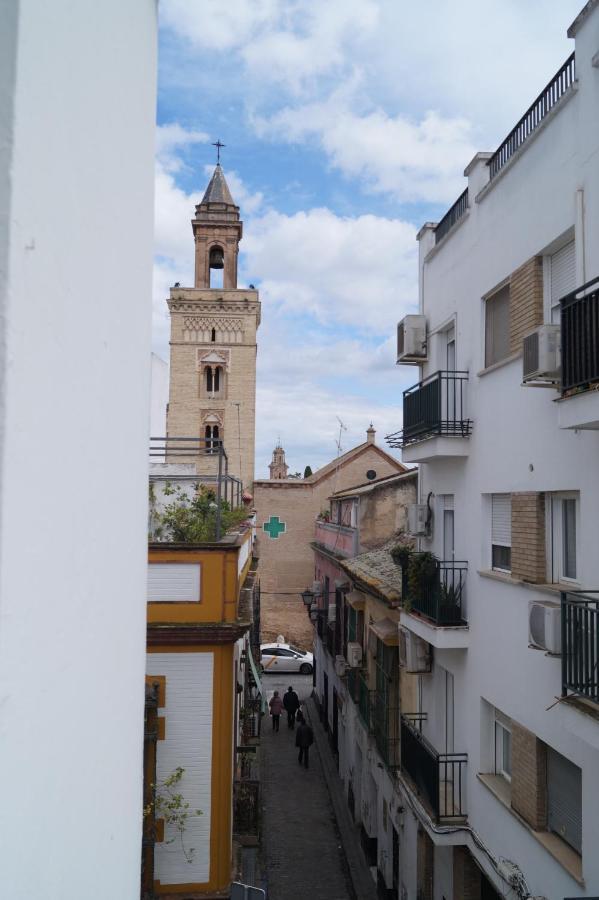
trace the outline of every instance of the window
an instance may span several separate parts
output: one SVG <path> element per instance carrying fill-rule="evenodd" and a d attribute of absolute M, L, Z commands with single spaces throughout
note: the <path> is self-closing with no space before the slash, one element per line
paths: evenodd
<path fill-rule="evenodd" d="M 205 425 L 205 440 L 206 438 L 205 447 L 207 453 L 216 453 L 221 443 L 220 437 L 219 426 L 217 425 Z"/>
<path fill-rule="evenodd" d="M 494 494 L 491 498 L 492 509 L 491 542 L 492 557 L 491 562 L 492 568 L 500 571 L 511 572 L 511 494 Z"/>
<path fill-rule="evenodd" d="M 485 367 L 488 367 L 510 356 L 510 292 L 508 283 L 485 300 Z"/>
<path fill-rule="evenodd" d="M 560 324 L 560 299 L 576 288 L 575 242 L 571 241 L 549 257 L 550 303 L 549 321 L 553 324 Z"/>
<path fill-rule="evenodd" d="M 577 525 L 578 515 L 578 494 L 554 494 L 548 496 L 548 554 L 551 561 L 551 578 L 553 582 L 568 581 L 577 581 L 578 577 L 578 529 Z"/>
<path fill-rule="evenodd" d="M 206 366 L 205 371 L 205 381 L 206 391 L 210 394 L 217 394 L 220 392 L 222 381 L 222 367 L 218 366 Z"/>
<path fill-rule="evenodd" d="M 495 711 L 494 726 L 495 761 L 494 770 L 496 775 L 500 775 L 508 781 L 511 781 L 512 769 L 512 759 L 511 748 L 512 744 L 511 725 L 511 720 L 496 709 Z"/>
<path fill-rule="evenodd" d="M 216 330 L 217 329 L 213 328 L 211 330 L 211 341 L 214 342 L 216 341 Z"/>

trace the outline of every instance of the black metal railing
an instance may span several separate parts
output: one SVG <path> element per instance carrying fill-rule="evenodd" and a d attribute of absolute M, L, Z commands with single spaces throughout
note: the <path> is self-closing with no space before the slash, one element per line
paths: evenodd
<path fill-rule="evenodd" d="M 419 795 L 431 810 L 435 820 L 466 819 L 466 788 L 465 767 L 467 763 L 467 753 L 438 753 L 417 728 L 409 716 L 401 715 L 401 770 L 408 774 Z"/>
<path fill-rule="evenodd" d="M 418 558 L 423 559 L 424 554 L 413 553 L 414 567 L 417 572 L 416 576 L 412 574 L 410 564 L 402 570 L 402 597 L 409 608 L 432 620 L 436 624 L 442 626 L 465 625 L 465 590 L 468 565 L 466 561 L 439 560 L 426 553 L 427 563 L 430 567 L 427 572 L 427 565 L 418 565 Z"/>
<path fill-rule="evenodd" d="M 567 295 L 561 299 L 561 358 L 562 372 L 561 385 L 562 393 L 575 389 L 587 387 L 591 384 L 599 381 L 599 278 L 596 278 Z"/>
<path fill-rule="evenodd" d="M 494 178 L 537 128 L 566 92 L 576 80 L 575 59 L 573 52 L 549 83 L 531 105 L 488 161 L 490 172 L 490 179 Z"/>
<path fill-rule="evenodd" d="M 570 692 L 599 704 L 599 591 L 578 592 L 574 591 L 561 593 L 562 661 L 562 694 L 566 697 Z"/>
<path fill-rule="evenodd" d="M 435 435 L 454 437 L 468 437 L 472 430 L 472 421 L 466 417 L 466 385 L 468 378 L 468 371 L 439 371 L 403 392 L 403 429 L 386 437 L 389 446 L 402 448 Z"/>
<path fill-rule="evenodd" d="M 384 698 L 377 694 L 374 698 L 374 702 L 372 706 L 372 718 L 374 739 L 378 751 L 386 766 L 392 771 L 400 768 L 401 763 L 399 717 L 398 708 L 385 705 Z"/>
<path fill-rule="evenodd" d="M 216 541 L 222 537 L 221 528 L 222 500 L 226 502 L 232 510 L 242 505 L 243 487 L 240 479 L 229 474 L 229 460 L 221 440 L 210 438 L 186 437 L 150 437 L 149 457 L 150 463 L 159 464 L 195 464 L 196 472 L 191 474 L 181 473 L 164 473 L 158 470 L 150 470 L 150 483 L 155 485 L 161 482 L 201 484 L 214 491 L 216 503 Z M 150 514 L 149 532 L 152 533 L 152 523 Z"/>
<path fill-rule="evenodd" d="M 328 623 L 326 629 L 325 645 L 328 652 L 330 656 L 334 658 L 335 654 L 335 627 L 333 623 Z"/>
<path fill-rule="evenodd" d="M 469 198 L 468 189 L 467 187 L 439 222 L 435 228 L 435 243 L 439 243 L 468 209 L 469 203 Z"/>

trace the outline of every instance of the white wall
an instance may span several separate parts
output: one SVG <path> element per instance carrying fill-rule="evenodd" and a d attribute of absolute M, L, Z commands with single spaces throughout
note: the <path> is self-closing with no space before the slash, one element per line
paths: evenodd
<path fill-rule="evenodd" d="M 484 495 L 503 492 L 576 490 L 580 492 L 580 587 L 591 589 L 599 583 L 597 536 L 599 431 L 560 431 L 555 391 L 521 387 L 523 361 L 519 358 L 484 376 L 484 329 L 482 297 L 528 259 L 547 250 L 555 240 L 575 228 L 578 259 L 583 247 L 586 269 L 579 282 L 599 276 L 599 71 L 590 64 L 599 43 L 599 10 L 594 8 L 576 39 L 578 89 L 485 196 L 476 201 L 471 190 L 469 213 L 425 263 L 423 305 L 430 331 L 443 327 L 455 315 L 457 342 L 457 370 L 468 370 L 468 414 L 474 421 L 467 459 L 439 459 L 421 466 L 421 496 L 455 494 L 455 559 L 468 561 L 467 604 L 470 638 L 468 651 L 435 651 L 435 672 L 423 677 L 425 711 L 438 723 L 436 679 L 445 677 L 441 665 L 453 674 L 455 689 L 455 751 L 468 753 L 468 820 L 493 853 L 515 861 L 523 870 L 533 893 L 552 898 L 596 895 L 599 890 L 599 859 L 594 851 L 599 825 L 596 781 L 599 753 L 567 727 L 566 712 L 554 703 L 561 690 L 560 660 L 528 647 L 528 607 L 530 600 L 551 600 L 551 596 L 537 589 L 499 583 L 477 574 L 490 566 L 490 528 Z M 583 870 L 586 886 L 578 885 L 515 818 L 476 778 L 477 772 L 489 770 L 481 760 L 481 697 L 520 723 L 583 769 Z M 440 340 L 432 335 L 430 359 L 422 377 L 445 367 Z M 442 556 L 442 524 L 438 517 L 433 540 L 422 545 Z M 585 208 L 584 229 L 576 218 L 576 191 L 584 190 Z M 432 739 L 437 743 L 440 736 L 429 723 Z"/>
<path fill-rule="evenodd" d="M 1 4 L 0 61 L 3 94 L 0 115 L 0 539 L 0 893 L 15 900 L 41 896 L 66 900 L 130 900 L 138 895 L 141 835 L 147 495 L 156 48 L 156 0 L 116 0 L 42 3 L 22 0 Z"/>

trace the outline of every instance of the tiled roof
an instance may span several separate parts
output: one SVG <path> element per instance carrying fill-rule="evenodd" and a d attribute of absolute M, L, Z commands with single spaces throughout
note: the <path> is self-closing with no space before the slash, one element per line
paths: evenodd
<path fill-rule="evenodd" d="M 382 597 L 391 604 L 398 604 L 401 599 L 402 573 L 401 567 L 394 562 L 390 552 L 392 547 L 398 542 L 396 537 L 377 549 L 366 552 L 348 560 L 340 560 L 339 564 L 355 581 L 360 583 Z"/>
<path fill-rule="evenodd" d="M 216 167 L 200 205 L 211 203 L 222 203 L 235 206 L 235 204 L 224 176 L 222 168 L 219 163 Z"/>

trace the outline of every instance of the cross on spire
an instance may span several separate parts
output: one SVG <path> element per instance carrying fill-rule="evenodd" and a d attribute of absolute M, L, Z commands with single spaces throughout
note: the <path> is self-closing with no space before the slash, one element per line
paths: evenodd
<path fill-rule="evenodd" d="M 217 148 L 217 165 L 220 165 L 220 152 L 221 148 L 223 148 L 227 146 L 221 142 L 220 143 L 220 139 L 217 139 L 217 141 L 211 144 Z"/>

